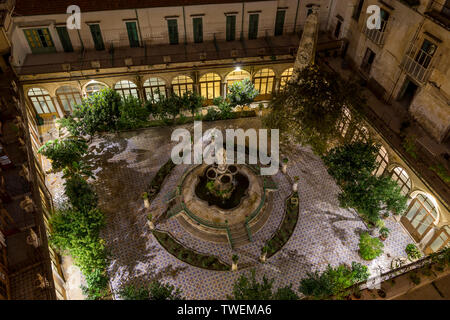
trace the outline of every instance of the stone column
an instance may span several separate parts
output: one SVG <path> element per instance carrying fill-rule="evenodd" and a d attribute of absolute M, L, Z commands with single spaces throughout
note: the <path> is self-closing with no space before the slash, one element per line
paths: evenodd
<path fill-rule="evenodd" d="M 281 79 L 280 77 L 276 77 L 275 80 L 274 93 L 278 93 L 280 88 Z"/>
<path fill-rule="evenodd" d="M 293 81 L 296 81 L 298 77 L 298 71 L 301 70 L 310 64 L 314 62 L 315 53 L 317 41 L 319 24 L 318 18 L 318 14 L 319 6 L 312 6 L 312 12 L 307 18 L 304 27 L 302 36 L 300 41 L 296 59 L 294 65 L 294 71 L 292 77 Z"/>
<path fill-rule="evenodd" d="M 222 97 L 225 99 L 227 95 L 227 87 L 226 82 L 223 82 L 221 83 Z"/>

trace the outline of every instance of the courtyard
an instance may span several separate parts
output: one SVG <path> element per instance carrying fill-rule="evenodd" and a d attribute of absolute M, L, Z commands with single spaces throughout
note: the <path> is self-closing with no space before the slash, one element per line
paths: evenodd
<path fill-rule="evenodd" d="M 170 159 L 171 150 L 176 143 L 171 141 L 171 134 L 175 127 L 159 127 L 97 136 L 91 141 L 87 159 L 92 166 L 96 179 L 92 182 L 99 197 L 99 206 L 106 216 L 106 225 L 101 234 L 110 253 L 110 264 L 108 270 L 111 288 L 116 297 L 120 288 L 132 284 L 136 286 L 148 285 L 153 279 L 170 283 L 181 289 L 186 299 L 224 299 L 231 294 L 233 285 L 241 274 L 249 274 L 250 269 L 255 269 L 258 280 L 264 275 L 275 279 L 274 288 L 291 284 L 296 291 L 300 281 L 309 272 L 322 271 L 329 265 L 350 264 L 354 261 L 367 265 L 372 274 L 389 271 L 392 259 L 396 257 L 406 257 L 405 246 L 413 242 L 402 226 L 391 216 L 385 220 L 385 225 L 392 231 L 384 244 L 384 254 L 370 262 L 362 260 L 358 253 L 359 234 L 369 229 L 354 210 L 340 208 L 337 198 L 340 189 L 328 173 L 321 159 L 307 147 L 293 146 L 288 154 L 282 154 L 290 159 L 286 175 L 279 171 L 272 179 L 278 187 L 272 194 L 272 203 L 270 215 L 263 225 L 253 236 L 253 241 L 233 249 L 226 243 L 216 243 L 196 237 L 182 226 L 178 218 L 159 219 L 167 209 L 170 194 L 189 165 L 177 165 L 165 179 L 159 193 L 151 202 L 150 211 L 156 219 L 155 230 L 167 232 L 185 247 L 201 254 L 214 256 L 227 265 L 231 265 L 233 253 L 239 256 L 238 271 L 215 271 L 197 267 L 181 261 L 163 248 L 147 225 L 147 213 L 141 196 L 160 167 Z M 285 214 L 285 201 L 292 192 L 292 180 L 298 175 L 299 217 L 293 233 L 285 245 L 264 263 L 259 262 L 261 249 L 277 230 Z M 261 128 L 260 118 L 247 118 L 203 123 L 204 130 L 214 127 L 223 130 L 229 128 Z M 62 184 L 58 175 L 49 175 L 47 179 L 56 204 L 64 202 Z M 192 131 L 193 124 L 186 124 L 181 126 Z"/>

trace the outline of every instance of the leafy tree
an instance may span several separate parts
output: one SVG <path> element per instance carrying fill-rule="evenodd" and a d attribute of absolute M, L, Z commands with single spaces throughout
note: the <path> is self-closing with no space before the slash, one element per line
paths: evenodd
<path fill-rule="evenodd" d="M 387 176 L 376 177 L 372 173 L 377 167 L 376 159 L 380 146 L 376 146 L 369 142 L 354 142 L 335 147 L 323 158 L 324 162 L 328 169 L 329 174 L 334 178 L 343 191 L 338 195 L 341 207 L 350 207 L 355 209 L 369 221 L 375 223 L 379 220 L 381 211 L 385 209 L 393 211 L 396 215 L 402 213 L 406 208 L 407 199 L 401 192 L 400 188 L 397 183 Z"/>
<path fill-rule="evenodd" d="M 119 107 L 120 112 L 119 127 L 122 129 L 132 129 L 141 127 L 143 124 L 147 123 L 148 118 L 150 113 L 140 100 L 138 98 L 131 96 L 126 96 Z"/>
<path fill-rule="evenodd" d="M 338 184 L 345 184 L 351 182 L 358 181 L 362 175 L 371 175 L 377 166 L 376 160 L 380 147 L 371 143 L 359 142 L 347 143 L 341 146 L 338 146 L 330 150 L 328 154 L 322 158 L 328 169 L 328 173 L 335 179 Z"/>
<path fill-rule="evenodd" d="M 38 152 L 42 154 L 52 161 L 52 172 L 58 172 L 63 171 L 64 177 L 79 174 L 90 176 L 92 175 L 87 165 L 82 160 L 88 149 L 88 145 L 84 139 L 76 137 L 68 137 L 70 138 L 50 140 L 39 148 Z"/>
<path fill-rule="evenodd" d="M 233 295 L 228 299 L 241 300 L 268 300 L 272 299 L 272 288 L 274 279 L 268 280 L 264 274 L 263 279 L 262 283 L 257 282 L 255 278 L 255 270 L 252 268 L 250 280 L 245 275 L 241 275 L 239 279 L 235 283 L 233 289 Z"/>
<path fill-rule="evenodd" d="M 365 232 L 360 235 L 359 250 L 359 252 L 361 256 L 364 260 L 372 260 L 376 258 L 382 254 L 383 252 L 384 245 L 380 239 L 372 237 L 366 232 Z"/>
<path fill-rule="evenodd" d="M 76 174 L 66 179 L 64 184 L 65 188 L 65 193 L 69 200 L 71 204 L 75 209 L 84 211 L 94 209 L 97 205 L 98 197 L 93 189 L 81 175 Z"/>
<path fill-rule="evenodd" d="M 67 120 L 63 121 L 63 124 L 69 124 L 68 129 L 73 135 L 93 135 L 99 132 L 117 131 L 119 128 L 119 124 L 121 116 L 120 111 L 121 106 L 123 103 L 121 95 L 113 89 L 105 89 L 83 100 L 82 104 L 78 105 L 74 108 L 72 116 L 70 116 L 71 120 Z"/>
<path fill-rule="evenodd" d="M 202 108 L 204 99 L 202 96 L 194 92 L 189 91 L 184 93 L 182 97 L 182 101 L 184 108 L 185 109 L 190 111 L 193 117 L 194 117 L 198 110 Z"/>
<path fill-rule="evenodd" d="M 294 141 L 304 145 L 310 145 L 315 153 L 321 155 L 325 154 L 331 144 L 335 142 L 340 135 L 337 123 L 344 115 L 345 106 L 351 107 L 353 111 L 353 121 L 357 122 L 359 117 L 357 108 L 366 102 L 359 93 L 358 86 L 355 82 L 342 79 L 336 74 L 321 69 L 316 65 L 311 65 L 298 72 L 298 82 L 289 82 L 286 86 L 269 104 L 273 111 L 263 119 L 265 126 L 280 130 L 281 143 L 288 145 Z"/>
<path fill-rule="evenodd" d="M 247 105 L 254 101 L 254 98 L 260 93 L 255 88 L 252 82 L 248 79 L 243 79 L 245 80 L 235 82 L 230 86 L 229 91 L 227 98 L 230 102 L 231 106 L 234 107 L 240 105 L 240 106 Z"/>

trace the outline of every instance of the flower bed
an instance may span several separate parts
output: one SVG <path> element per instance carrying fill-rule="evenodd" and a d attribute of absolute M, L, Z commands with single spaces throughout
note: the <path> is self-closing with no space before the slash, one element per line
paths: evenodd
<path fill-rule="evenodd" d="M 295 229 L 298 219 L 299 206 L 298 201 L 298 194 L 294 193 L 286 200 L 286 204 L 285 215 L 283 220 L 279 228 L 272 238 L 266 242 L 267 251 L 267 258 L 271 257 L 277 252 L 285 245 L 292 235 Z"/>
<path fill-rule="evenodd" d="M 149 201 L 151 201 L 156 197 L 160 190 L 163 182 L 164 180 L 176 166 L 172 161 L 170 158 L 158 171 L 150 183 L 148 189 L 148 197 Z"/>
<path fill-rule="evenodd" d="M 223 271 L 230 270 L 230 266 L 223 263 L 216 258 L 216 257 L 200 254 L 183 246 L 169 235 L 168 233 L 164 232 L 157 231 L 153 231 L 153 234 L 161 245 L 170 253 L 176 257 L 180 260 L 193 266 L 206 269 L 213 270 Z"/>

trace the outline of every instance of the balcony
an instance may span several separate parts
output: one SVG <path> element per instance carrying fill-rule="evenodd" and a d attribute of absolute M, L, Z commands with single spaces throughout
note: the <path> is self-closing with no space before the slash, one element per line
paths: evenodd
<path fill-rule="evenodd" d="M 364 29 L 364 33 L 366 36 L 368 38 L 374 43 L 380 46 L 383 46 L 385 42 L 386 28 L 386 24 L 381 23 L 383 24 L 382 25 L 381 29 L 369 29 L 365 24 Z"/>
<path fill-rule="evenodd" d="M 412 47 L 409 51 L 405 56 L 401 65 L 406 73 L 415 80 L 421 84 L 423 84 L 427 81 L 432 70 L 432 66 L 434 62 L 434 58 L 433 56 L 417 47 Z"/>
<path fill-rule="evenodd" d="M 150 44 L 146 42 L 143 47 L 132 48 L 124 46 L 118 47 L 109 42 L 104 43 L 107 50 L 100 51 L 88 50 L 80 52 L 63 52 L 36 54 L 28 54 L 22 66 L 15 66 L 15 71 L 20 75 L 40 74 L 111 68 L 118 68 L 138 66 L 168 65 L 191 62 L 210 62 L 222 60 L 229 60 L 283 56 L 287 55 L 294 59 L 298 47 L 299 39 L 298 34 L 288 34 L 275 37 L 262 37 L 254 40 L 232 41 L 217 40 L 200 43 L 192 43 L 172 45 L 168 44 Z"/>
<path fill-rule="evenodd" d="M 426 15 L 428 16 L 437 23 L 441 25 L 447 29 L 448 30 L 450 30 L 450 6 L 449 1 L 441 0 L 438 1 L 434 0 L 432 0 L 426 11 Z"/>

